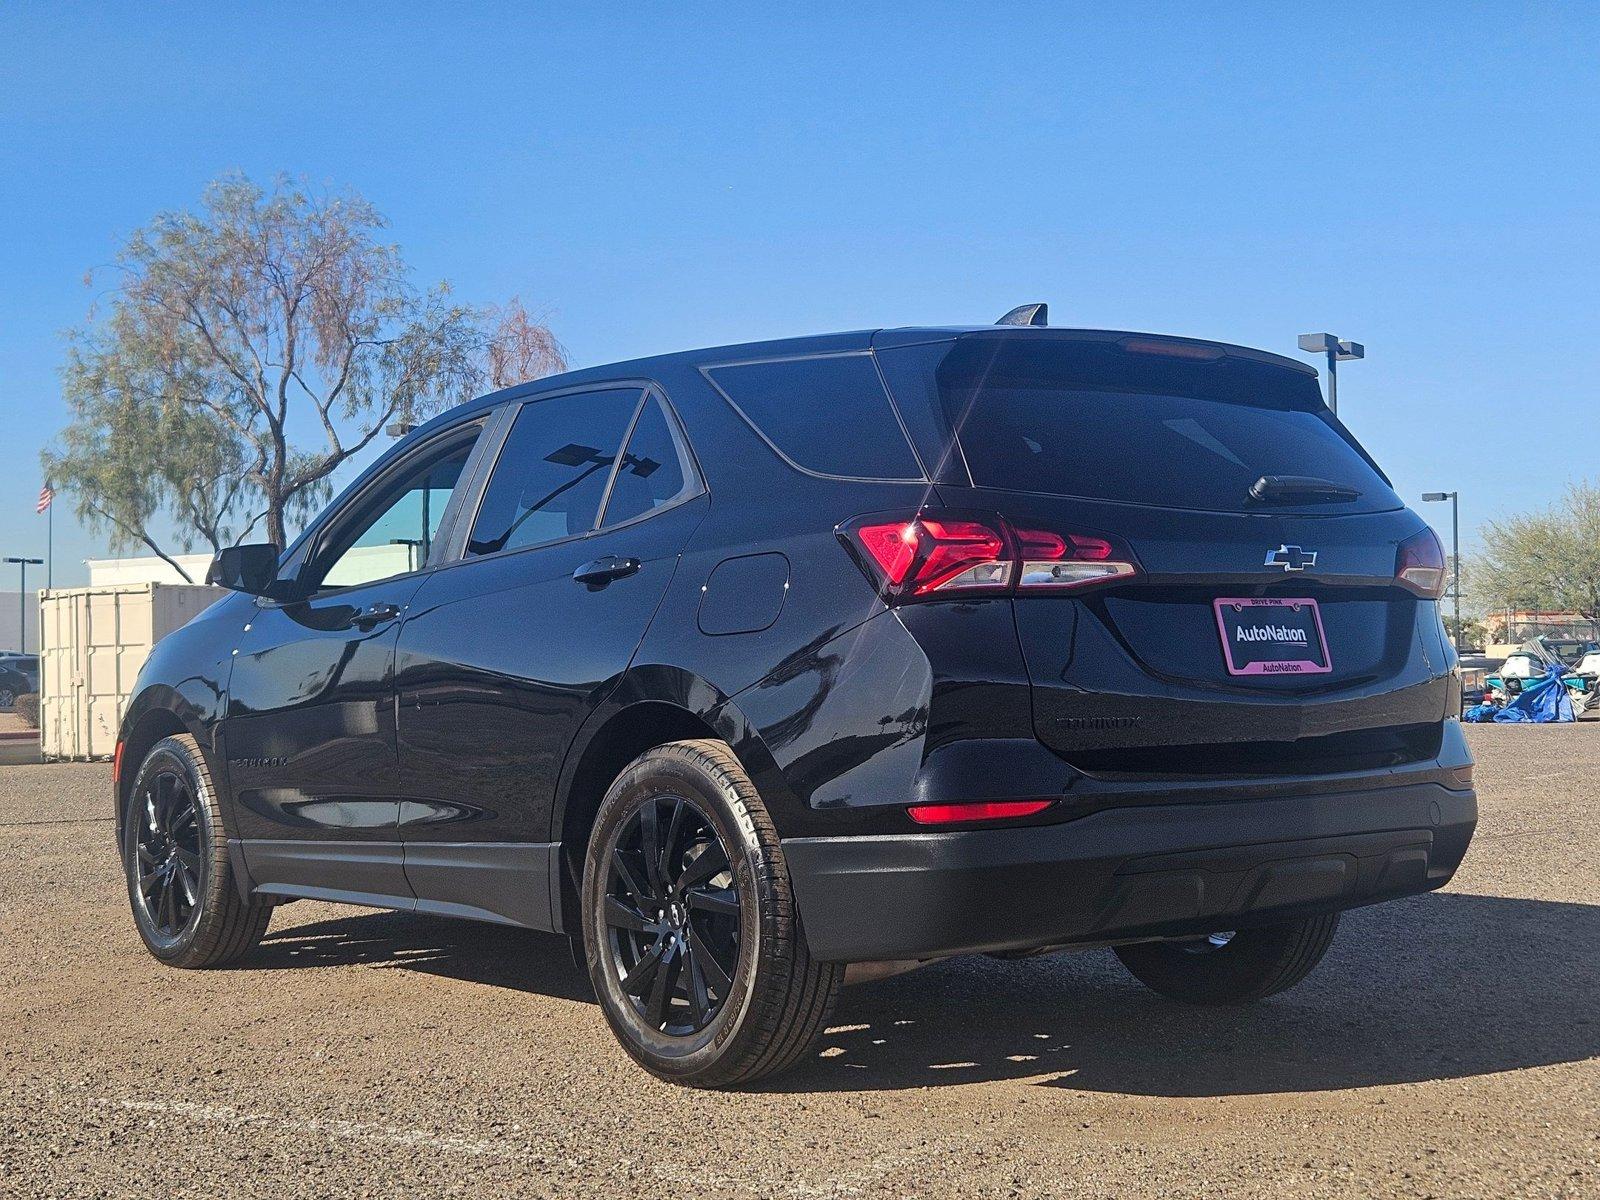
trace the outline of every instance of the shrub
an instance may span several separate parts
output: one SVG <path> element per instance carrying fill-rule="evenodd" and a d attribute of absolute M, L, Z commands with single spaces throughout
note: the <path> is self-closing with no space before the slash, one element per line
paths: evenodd
<path fill-rule="evenodd" d="M 39 727 L 39 696 L 34 693 L 25 693 L 17 697 L 13 711 L 20 717 L 24 724 L 36 729 Z"/>

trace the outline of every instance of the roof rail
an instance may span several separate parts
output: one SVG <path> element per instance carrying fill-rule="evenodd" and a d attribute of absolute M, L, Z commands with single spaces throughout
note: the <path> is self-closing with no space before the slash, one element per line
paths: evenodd
<path fill-rule="evenodd" d="M 1042 302 L 1021 305 L 1009 311 L 996 322 L 998 326 L 1033 326 L 1042 327 L 1047 325 L 1047 304 Z"/>

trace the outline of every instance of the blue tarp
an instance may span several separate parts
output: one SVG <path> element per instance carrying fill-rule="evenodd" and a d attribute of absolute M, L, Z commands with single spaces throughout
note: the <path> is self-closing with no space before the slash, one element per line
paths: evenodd
<path fill-rule="evenodd" d="M 1572 722 L 1577 719 L 1571 696 L 1563 681 L 1567 669 L 1553 664 L 1542 679 L 1527 682 L 1519 695 L 1497 710 L 1487 705 L 1478 705 L 1463 714 L 1467 720 L 1513 723 L 1537 723 Z"/>

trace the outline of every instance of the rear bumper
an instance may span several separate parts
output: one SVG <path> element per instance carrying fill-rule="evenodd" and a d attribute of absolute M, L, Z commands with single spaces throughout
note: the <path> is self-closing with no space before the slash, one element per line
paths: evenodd
<path fill-rule="evenodd" d="M 1467 850 L 1477 819 L 1476 795 L 1429 782 L 1350 793 L 1113 808 L 1055 825 L 970 831 L 786 839 L 783 845 L 810 948 L 818 959 L 844 962 L 933 957 L 973 952 L 1181 936 L 1346 909 L 1438 888 L 1451 878 Z"/>

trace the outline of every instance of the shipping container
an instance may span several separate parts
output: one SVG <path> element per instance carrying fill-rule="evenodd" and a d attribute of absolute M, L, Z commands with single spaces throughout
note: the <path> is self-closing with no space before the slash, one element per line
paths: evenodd
<path fill-rule="evenodd" d="M 148 582 L 46 591 L 40 594 L 40 751 L 46 760 L 109 759 L 113 754 L 118 729 L 139 672 L 155 644 L 227 593 L 221 588 Z"/>

